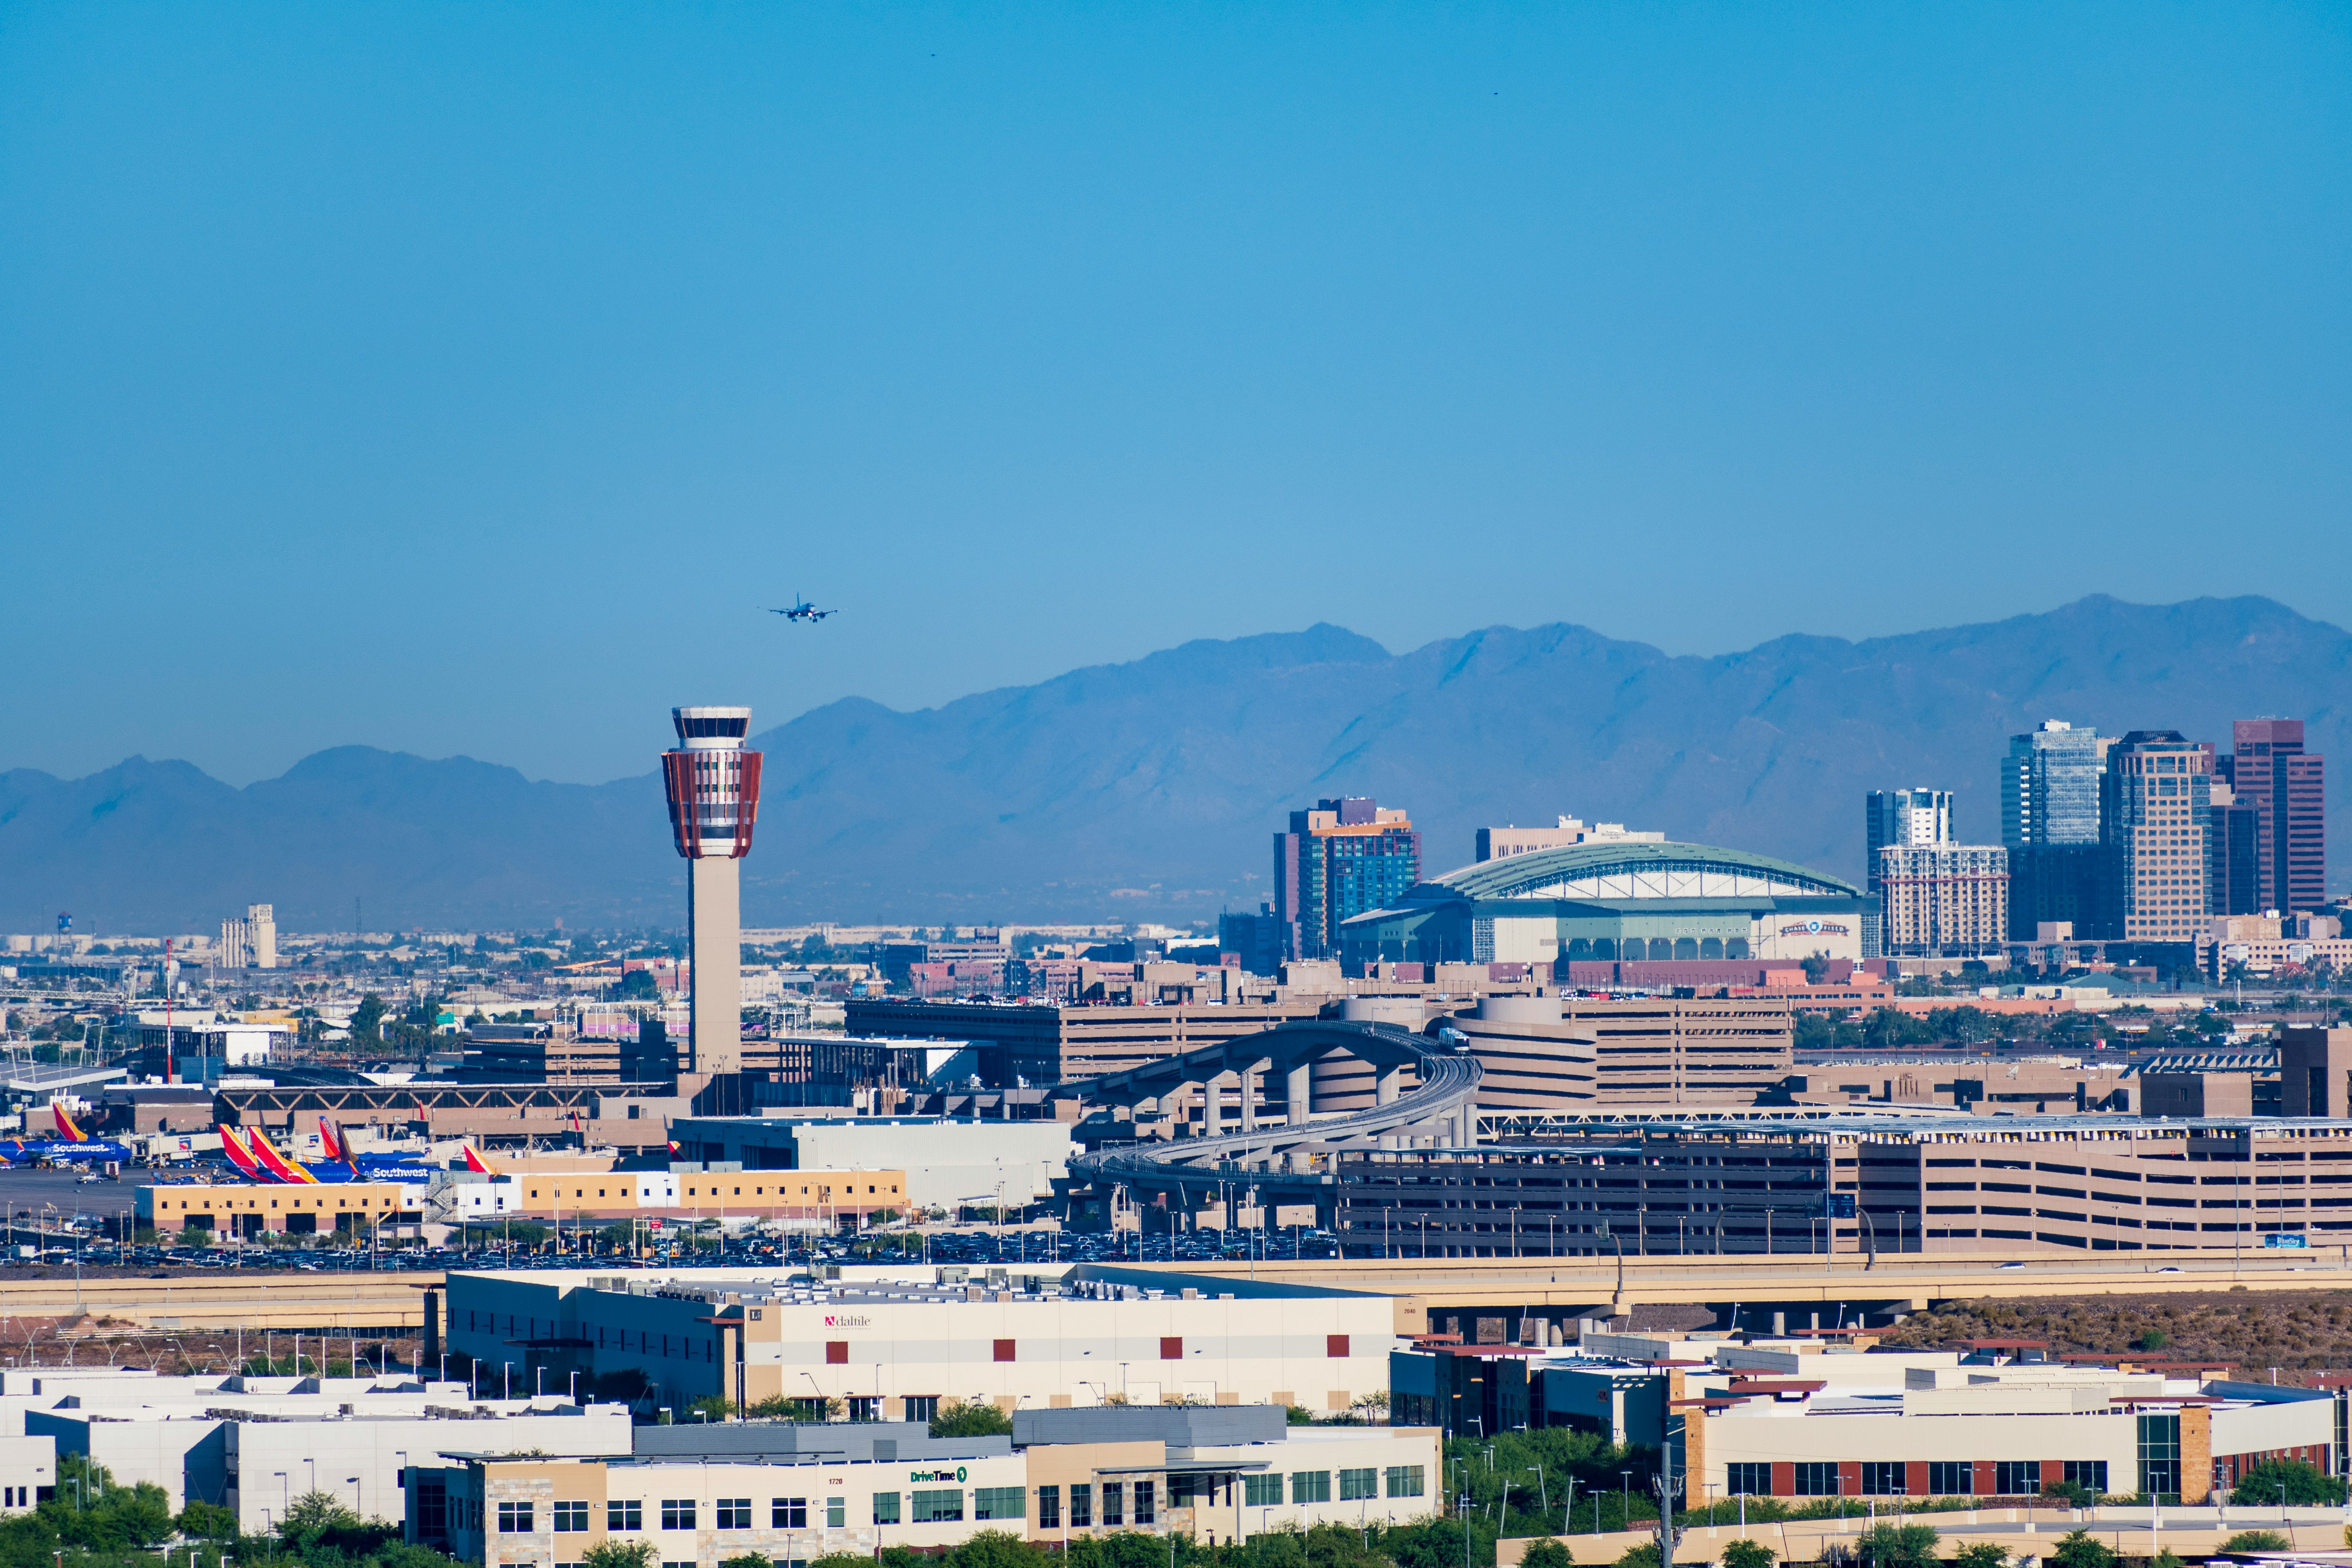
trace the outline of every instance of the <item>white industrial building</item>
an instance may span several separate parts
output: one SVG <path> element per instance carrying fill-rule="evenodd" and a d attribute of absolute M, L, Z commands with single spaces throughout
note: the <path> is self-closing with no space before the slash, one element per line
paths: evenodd
<path fill-rule="evenodd" d="M 502 1446 L 562 1454 L 616 1455 L 630 1451 L 630 1414 L 624 1405 L 578 1405 L 560 1395 L 509 1400 L 474 1400 L 464 1384 L 381 1378 L 167 1376 L 106 1369 L 110 1375 L 68 1374 L 61 1369 L 11 1370 L 0 1390 L 0 1419 L 62 1453 L 83 1453 L 126 1486 L 148 1481 L 162 1488 L 175 1512 L 192 1500 L 233 1508 L 247 1532 L 267 1532 L 292 1501 L 313 1489 L 339 1497 L 365 1518 L 399 1519 L 399 1473 L 404 1464 L 448 1447 Z"/>
<path fill-rule="evenodd" d="M 941 1400 L 988 1401 L 1010 1410 L 1114 1404 L 1281 1405 L 1337 1411 L 1387 1387 L 1395 1307 L 1389 1296 L 1241 1280 L 1200 1279 L 1093 1265 L 1013 1265 L 1001 1271 L 1002 1286 L 945 1282 L 933 1268 L 861 1266 L 824 1282 L 740 1268 L 604 1275 L 590 1271 L 461 1272 L 448 1275 L 446 1344 L 494 1368 L 545 1368 L 548 1385 L 631 1368 L 643 1370 L 666 1405 L 681 1405 L 709 1394 L 839 1400 L 859 1415 L 926 1419 Z"/>
<path fill-rule="evenodd" d="M 26 1512 L 55 1495 L 57 1481 L 57 1450 L 54 1439 L 47 1436 L 0 1436 L 0 1517 Z"/>
<path fill-rule="evenodd" d="M 753 1117 L 683 1117 L 673 1123 L 672 1132 L 688 1161 L 740 1163 L 746 1171 L 833 1170 L 887 1170 L 906 1172 L 908 1203 L 928 1209 L 978 1203 L 1023 1205 L 1051 1196 L 1076 1151 L 1068 1124 L 1048 1121 L 982 1121 L 919 1116 L 778 1115 Z"/>

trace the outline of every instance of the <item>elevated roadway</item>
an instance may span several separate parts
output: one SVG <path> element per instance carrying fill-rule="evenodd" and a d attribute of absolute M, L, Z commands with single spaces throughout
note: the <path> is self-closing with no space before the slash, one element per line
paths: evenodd
<path fill-rule="evenodd" d="M 1334 1178 L 1311 1157 L 1337 1144 L 1392 1138 L 1453 1145 L 1470 1142 L 1481 1066 L 1465 1051 L 1389 1023 L 1320 1018 L 1297 1022 L 1070 1086 L 1083 1103 L 1096 1107 L 1133 1107 L 1147 1100 L 1162 1103 L 1197 1086 L 1206 1107 L 1203 1136 L 1114 1146 L 1080 1158 L 1073 1166 L 1099 1182 L 1155 1193 L 1205 1187 L 1238 1176 L 1276 1201 L 1311 1199 L 1327 1211 Z M 1310 1111 L 1313 1065 L 1336 1056 L 1351 1057 L 1371 1068 L 1374 1103 L 1367 1109 L 1318 1117 Z M 1284 1084 L 1285 1115 L 1262 1121 L 1250 1079 L 1259 1074 L 1278 1075 Z M 1236 1079 L 1239 1114 L 1230 1128 L 1223 1109 L 1227 1077 Z M 1414 1068 L 1414 1085 L 1404 1087 L 1405 1068 Z"/>
<path fill-rule="evenodd" d="M 1772 1310 L 1790 1314 L 1788 1327 L 1808 1327 L 1816 1310 L 1823 1327 L 1858 1322 L 1860 1315 L 1918 1311 L 1958 1300 L 2154 1294 L 2210 1295 L 2241 1286 L 2250 1292 L 2352 1289 L 2352 1264 L 2339 1248 L 2323 1251 L 2256 1253 L 2240 1258 L 2201 1251 L 2048 1257 L 1882 1255 L 1874 1263 L 1854 1254 L 1627 1258 L 1622 1261 L 1586 1258 L 1268 1260 L 1140 1266 L 1175 1273 L 1279 1281 L 1389 1294 L 1396 1298 L 1398 1332 L 1419 1333 L 1454 1317 L 1529 1315 L 1559 1321 L 1642 1305 L 1697 1304 L 1763 1330 Z"/>

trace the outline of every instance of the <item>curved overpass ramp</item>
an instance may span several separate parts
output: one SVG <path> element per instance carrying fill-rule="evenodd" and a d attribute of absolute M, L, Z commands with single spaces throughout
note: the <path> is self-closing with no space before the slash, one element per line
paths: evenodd
<path fill-rule="evenodd" d="M 1387 1136 L 1433 1138 L 1450 1144 L 1469 1143 L 1481 1068 L 1475 1059 L 1438 1041 L 1386 1023 L 1329 1019 L 1294 1023 L 1072 1086 L 1081 1102 L 1097 1107 L 1130 1106 L 1200 1089 L 1207 1112 L 1204 1136 L 1123 1145 L 1092 1153 L 1076 1163 L 1098 1180 L 1151 1191 L 1212 1183 L 1244 1161 L 1256 1185 L 1323 1187 L 1329 1173 L 1299 1168 L 1290 1155 L 1304 1146 Z M 1370 1108 L 1316 1118 L 1310 1108 L 1311 1069 L 1317 1062 L 1344 1055 L 1372 1068 L 1375 1103 Z M 1245 1089 L 1252 1073 L 1280 1076 L 1286 1088 L 1281 1120 L 1260 1120 L 1257 1097 Z M 1240 1079 L 1238 1119 L 1226 1116 L 1224 1078 Z M 1407 1067 L 1415 1068 L 1416 1083 L 1405 1087 Z"/>

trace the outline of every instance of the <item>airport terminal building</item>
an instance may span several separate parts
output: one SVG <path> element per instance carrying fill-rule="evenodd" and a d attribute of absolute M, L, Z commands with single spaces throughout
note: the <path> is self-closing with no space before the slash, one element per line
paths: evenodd
<path fill-rule="evenodd" d="M 1354 917 L 1342 926 L 1342 961 L 1350 966 L 1377 962 L 1459 963 L 1697 960 L 1801 960 L 1811 955 L 1856 961 L 1875 954 L 1874 903 L 1860 888 L 1791 863 L 1716 847 L 1673 843 L 1600 843 L 1574 845 L 1474 864 L 1414 886 L 1398 904 Z"/>

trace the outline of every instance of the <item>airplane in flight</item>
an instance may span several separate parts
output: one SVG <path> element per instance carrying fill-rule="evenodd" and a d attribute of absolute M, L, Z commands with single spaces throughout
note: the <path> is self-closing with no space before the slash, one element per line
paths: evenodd
<path fill-rule="evenodd" d="M 133 1156 L 131 1150 L 120 1142 L 92 1138 L 79 1128 L 62 1104 L 53 1104 L 51 1108 L 61 1137 L 54 1140 L 27 1141 L 16 1138 L 0 1143 L 0 1158 L 10 1163 L 69 1163 L 87 1161 L 109 1161 L 128 1163 Z"/>
<path fill-rule="evenodd" d="M 814 622 L 836 613 L 835 609 L 820 609 L 806 600 L 796 600 L 795 605 L 788 608 L 772 608 L 771 612 L 786 616 L 788 620 Z"/>

